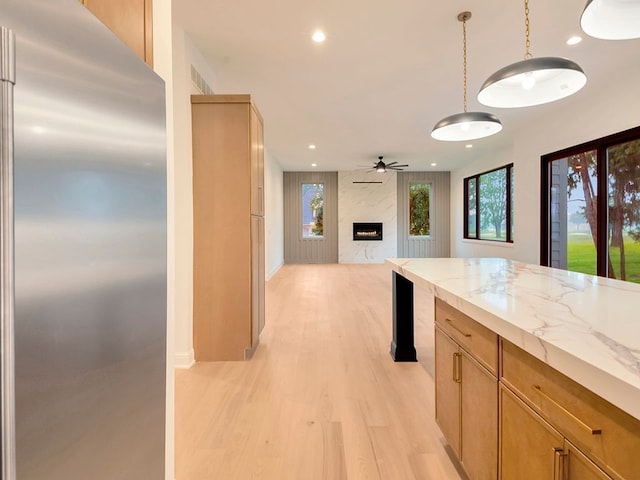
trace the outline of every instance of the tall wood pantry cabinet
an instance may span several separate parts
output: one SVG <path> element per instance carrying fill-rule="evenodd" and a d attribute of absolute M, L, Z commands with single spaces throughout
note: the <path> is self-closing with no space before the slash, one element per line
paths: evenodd
<path fill-rule="evenodd" d="M 193 157 L 194 245 L 194 348 L 196 361 L 239 360 L 250 358 L 259 341 L 259 334 L 264 326 L 264 284 L 265 280 L 264 259 L 264 183 L 263 120 L 249 95 L 195 95 L 191 97 L 192 109 Z"/>

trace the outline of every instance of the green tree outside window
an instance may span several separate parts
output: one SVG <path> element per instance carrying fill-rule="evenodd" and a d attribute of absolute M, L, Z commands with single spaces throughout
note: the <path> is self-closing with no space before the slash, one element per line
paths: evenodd
<path fill-rule="evenodd" d="M 413 183 L 409 185 L 409 232 L 410 236 L 426 236 L 430 235 L 430 185 L 421 183 Z"/>

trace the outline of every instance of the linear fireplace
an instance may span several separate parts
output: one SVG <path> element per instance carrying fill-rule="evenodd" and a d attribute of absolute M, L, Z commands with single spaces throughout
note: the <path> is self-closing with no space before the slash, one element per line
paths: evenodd
<path fill-rule="evenodd" d="M 353 222 L 353 241 L 383 241 L 383 223 L 357 223 Z"/>

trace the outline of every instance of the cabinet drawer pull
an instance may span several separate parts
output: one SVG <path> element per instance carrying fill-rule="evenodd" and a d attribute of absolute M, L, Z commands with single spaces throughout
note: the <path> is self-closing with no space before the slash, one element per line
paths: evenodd
<path fill-rule="evenodd" d="M 589 432 L 593 435 L 598 435 L 602 434 L 602 430 L 592 428 L 585 423 L 576 416 L 561 405 L 542 390 L 541 386 L 537 385 L 533 385 L 532 388 L 536 391 L 549 402 L 554 405 L 568 416 L 576 423 Z"/>
<path fill-rule="evenodd" d="M 453 353 L 453 381 L 456 383 L 461 383 L 462 379 L 461 378 L 461 353 L 455 352 L 457 353 Z"/>
<path fill-rule="evenodd" d="M 462 330 L 453 324 L 452 320 L 448 318 L 445 319 L 445 320 L 450 326 L 461 334 L 465 337 L 470 338 L 472 335 L 469 333 L 467 333 Z"/>
<path fill-rule="evenodd" d="M 553 449 L 554 453 L 554 480 L 565 480 L 566 476 L 565 471 L 565 459 L 567 455 L 562 448 L 557 448 L 557 447 Z"/>

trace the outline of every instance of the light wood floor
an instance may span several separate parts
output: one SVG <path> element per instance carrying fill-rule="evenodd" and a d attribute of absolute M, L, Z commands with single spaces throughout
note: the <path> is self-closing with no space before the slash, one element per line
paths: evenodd
<path fill-rule="evenodd" d="M 393 480 L 432 479 L 445 480 L 462 478 L 447 455 L 442 436 L 434 421 L 433 340 L 433 300 L 416 290 L 416 345 L 421 363 L 394 363 L 388 354 L 391 337 L 391 270 L 383 265 L 286 265 L 266 285 L 266 326 L 261 336 L 261 343 L 251 361 L 199 363 L 190 369 L 176 372 L 176 480 L 245 479 L 303 480 L 378 479 Z"/>

